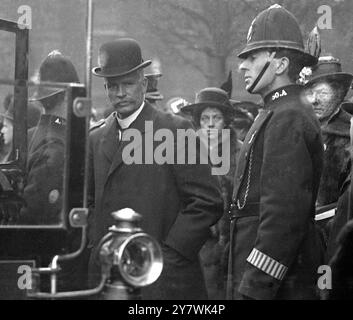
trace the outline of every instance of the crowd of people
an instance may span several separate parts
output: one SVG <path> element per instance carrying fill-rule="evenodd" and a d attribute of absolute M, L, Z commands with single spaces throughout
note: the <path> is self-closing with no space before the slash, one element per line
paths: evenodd
<path fill-rule="evenodd" d="M 349 248 L 352 244 L 351 181 L 352 132 L 351 123 L 352 103 L 344 100 L 352 84 L 353 75 L 343 72 L 339 59 L 332 56 L 318 56 L 304 49 L 303 38 L 296 18 L 282 6 L 273 5 L 257 15 L 249 29 L 246 45 L 237 55 L 241 60 L 239 68 L 244 77 L 245 87 L 249 93 L 261 96 L 263 104 L 232 100 L 231 76 L 220 88 L 208 87 L 197 92 L 195 102 L 182 107 L 178 114 L 162 111 L 163 97 L 157 86 L 162 74 L 143 72 L 152 62 L 143 59 L 140 45 L 133 39 L 123 38 L 103 44 L 99 50 L 99 65 L 92 70 L 92 74 L 100 78 L 111 106 L 102 120 L 91 126 L 89 140 L 89 243 L 87 249 L 92 254 L 86 266 L 91 287 L 98 283 L 101 272 L 95 251 L 100 240 L 114 222 L 111 212 L 129 207 L 143 216 L 142 229 L 159 241 L 163 251 L 164 267 L 160 278 L 152 285 L 143 289 L 143 299 L 294 299 L 353 298 L 349 271 L 345 261 L 351 259 Z M 36 126 L 29 130 L 28 180 L 24 190 L 25 206 L 20 216 L 27 223 L 34 223 L 38 212 L 47 213 L 40 222 L 52 221 L 60 209 L 63 181 L 63 161 L 66 119 L 64 93 L 60 90 L 38 90 L 31 99 L 42 103 L 43 111 Z M 127 133 L 133 129 L 144 136 L 153 135 L 160 129 L 168 129 L 173 135 L 173 158 L 189 147 L 186 143 L 182 151 L 177 143 L 177 132 L 181 129 L 187 130 L 208 152 L 208 162 L 124 163 L 124 149 L 128 144 Z M 40 81 L 79 82 L 75 68 L 67 57 L 54 50 L 42 63 L 39 71 Z M 3 117 L 3 162 L 11 160 L 11 132 L 13 117 L 9 106 Z M 332 266 L 333 288 L 324 294 L 318 284 L 318 268 L 323 265 Z M 211 170 L 219 165 L 214 160 L 228 146 L 229 169 L 226 174 L 215 176 Z M 318 224 L 315 213 L 318 208 L 324 212 L 325 206 L 336 207 L 335 214 L 326 215 Z M 138 142 L 145 156 L 151 147 L 147 138 Z M 311 70 L 303 85 L 298 83 L 303 67 Z M 196 159 L 202 159 L 202 148 L 195 148 Z M 163 142 L 153 141 L 152 148 L 158 148 Z M 146 122 L 154 123 L 152 129 L 146 129 Z M 33 202 L 34 194 L 42 200 Z"/>

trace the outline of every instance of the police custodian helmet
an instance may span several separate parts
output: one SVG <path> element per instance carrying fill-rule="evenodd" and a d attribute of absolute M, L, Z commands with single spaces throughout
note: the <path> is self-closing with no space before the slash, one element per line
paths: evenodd
<path fill-rule="evenodd" d="M 257 16 L 252 22 L 247 35 L 247 43 L 245 47 L 238 55 L 238 57 L 244 59 L 252 52 L 256 50 L 269 48 L 270 49 L 277 49 L 277 48 L 293 50 L 302 54 L 303 58 L 303 66 L 311 66 L 317 64 L 317 58 L 304 51 L 303 39 L 299 25 L 293 14 L 278 4 L 274 4 L 257 15 Z"/>

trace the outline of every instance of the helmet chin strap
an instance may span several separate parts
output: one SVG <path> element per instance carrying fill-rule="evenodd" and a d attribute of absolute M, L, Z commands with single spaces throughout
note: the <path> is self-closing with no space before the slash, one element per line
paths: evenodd
<path fill-rule="evenodd" d="M 275 50 L 274 53 L 273 51 L 269 57 L 268 61 L 267 61 L 262 69 L 253 83 L 247 91 L 250 93 L 253 93 L 253 91 L 257 85 L 260 81 L 267 70 L 270 64 L 273 60 L 276 53 Z"/>

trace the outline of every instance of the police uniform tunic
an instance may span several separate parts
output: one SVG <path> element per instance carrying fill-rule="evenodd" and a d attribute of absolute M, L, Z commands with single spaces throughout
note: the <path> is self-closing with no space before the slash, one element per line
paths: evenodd
<path fill-rule="evenodd" d="M 42 115 L 37 127 L 29 130 L 28 167 L 28 172 L 27 183 L 24 192 L 24 197 L 26 204 L 21 213 L 21 217 L 22 223 L 37 224 L 56 224 L 61 223 L 60 215 L 62 206 L 63 176 L 64 168 L 66 120 L 60 117 L 51 115 Z"/>
<path fill-rule="evenodd" d="M 321 175 L 323 150 L 319 124 L 311 108 L 303 104 L 301 98 L 302 86 L 290 85 L 278 89 L 268 94 L 264 100 L 265 104 L 247 135 L 242 148 L 235 177 L 231 211 L 231 246 L 229 267 L 231 290 L 228 286 L 228 297 L 231 292 L 233 300 L 248 297 L 255 299 L 309 299 L 315 297 L 317 268 L 321 262 L 322 254 L 320 247 L 321 243 L 314 224 L 315 204 Z"/>

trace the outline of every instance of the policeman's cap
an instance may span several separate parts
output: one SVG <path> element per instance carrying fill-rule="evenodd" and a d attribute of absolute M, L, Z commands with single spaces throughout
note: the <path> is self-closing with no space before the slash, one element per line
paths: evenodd
<path fill-rule="evenodd" d="M 258 14 L 251 24 L 247 37 L 247 43 L 245 47 L 238 55 L 239 58 L 244 59 L 251 53 L 260 49 L 289 49 L 301 53 L 303 57 L 303 66 L 311 66 L 317 63 L 317 58 L 305 52 L 304 48 L 303 39 L 299 25 L 294 15 L 278 4 L 275 4 Z"/>
<path fill-rule="evenodd" d="M 39 82 L 45 82 L 68 83 L 79 83 L 79 78 L 75 68 L 73 64 L 68 57 L 66 57 L 57 50 L 55 50 L 48 54 L 48 55 L 41 64 L 38 73 L 38 78 Z M 41 86 L 37 88 L 34 94 L 29 100 L 32 101 L 38 101 L 43 99 L 54 95 L 60 92 L 64 91 L 64 89 L 45 87 Z"/>

